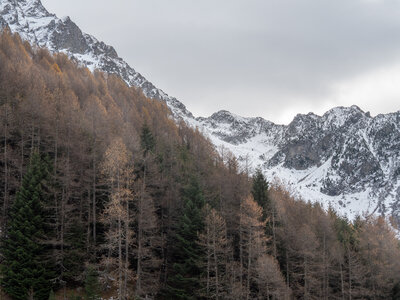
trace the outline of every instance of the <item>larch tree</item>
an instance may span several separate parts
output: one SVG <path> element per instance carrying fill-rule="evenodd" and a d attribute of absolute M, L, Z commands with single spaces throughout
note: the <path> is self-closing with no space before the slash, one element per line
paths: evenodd
<path fill-rule="evenodd" d="M 278 263 L 275 258 L 271 256 L 266 254 L 262 254 L 257 260 L 256 265 L 256 278 L 258 286 L 258 296 L 262 299 L 290 299 L 291 294 L 290 289 L 287 288 L 284 277 L 283 277 Z"/>
<path fill-rule="evenodd" d="M 91 185 L 89 189 L 89 193 L 91 200 L 91 206 L 89 203 L 89 209 L 92 208 L 88 215 L 91 215 L 91 220 L 89 217 L 89 222 L 91 221 L 91 233 L 92 239 L 94 246 L 96 245 L 97 237 L 97 205 L 98 207 L 97 198 L 97 186 L 98 182 L 97 173 L 98 163 L 99 157 L 98 150 L 100 142 L 101 130 L 99 127 L 99 119 L 106 118 L 106 110 L 98 97 L 92 95 L 86 100 L 85 110 L 84 112 L 87 117 L 88 123 L 87 125 L 89 129 L 90 135 L 90 158 L 87 159 L 91 161 L 90 176 Z M 94 254 L 96 254 L 96 246 L 94 248 Z"/>
<path fill-rule="evenodd" d="M 266 243 L 268 239 L 265 234 L 265 220 L 263 222 L 262 209 L 254 200 L 252 196 L 248 196 L 241 204 L 240 211 L 240 226 L 239 230 L 240 238 L 240 265 L 239 280 L 243 291 L 241 297 L 244 299 L 249 299 L 253 296 L 251 286 L 256 280 L 256 263 L 259 257 L 267 253 Z"/>
<path fill-rule="evenodd" d="M 377 217 L 371 216 L 366 220 L 364 221 L 360 231 L 360 253 L 365 266 L 366 274 L 366 280 L 365 280 L 367 292 L 364 296 L 373 299 L 389 299 L 391 295 L 393 287 L 399 279 L 399 275 L 397 272 L 400 262 L 399 251 L 394 250 L 399 246 L 399 242 L 394 231 L 384 219 L 384 217 Z"/>
<path fill-rule="evenodd" d="M 131 155 L 121 138 L 116 138 L 111 144 L 106 151 L 102 167 L 107 179 L 110 190 L 110 198 L 104 210 L 102 219 L 108 228 L 106 235 L 106 242 L 107 256 L 102 260 L 105 267 L 105 274 L 107 283 L 110 275 L 118 284 L 118 298 L 123 299 L 127 297 L 128 290 L 127 287 L 128 282 L 132 277 L 132 273 L 129 267 L 129 251 L 132 243 L 133 235 L 131 227 L 130 204 L 133 200 L 132 187 L 133 173 L 132 175 L 133 165 Z"/>
<path fill-rule="evenodd" d="M 229 270 L 228 261 L 231 253 L 230 244 L 227 235 L 226 223 L 222 216 L 214 209 L 207 205 L 205 206 L 205 228 L 203 232 L 199 237 L 199 243 L 204 248 L 206 253 L 204 262 L 200 265 L 207 270 L 202 278 L 205 283 L 205 294 L 208 299 L 222 299 L 226 298 L 228 290 L 228 275 Z"/>

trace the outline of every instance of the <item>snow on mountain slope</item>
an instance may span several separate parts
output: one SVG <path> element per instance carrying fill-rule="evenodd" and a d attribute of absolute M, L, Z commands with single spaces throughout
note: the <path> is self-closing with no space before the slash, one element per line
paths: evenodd
<path fill-rule="evenodd" d="M 400 188 L 400 112 L 372 117 L 355 106 L 350 107 L 337 107 L 320 116 L 311 113 L 307 115 L 297 115 L 288 126 L 276 125 L 260 118 L 243 118 L 224 111 L 215 114 L 208 118 L 197 118 L 198 125 L 216 145 L 222 145 L 232 151 L 243 162 L 251 162 L 253 167 L 260 166 L 269 179 L 279 181 L 288 187 L 292 193 L 306 200 L 321 202 L 327 209 L 329 205 L 352 218 L 358 214 L 370 214 L 374 212 L 399 217 Z"/>
<path fill-rule="evenodd" d="M 110 73 L 114 73 L 120 75 L 129 85 L 141 88 L 146 96 L 165 101 L 175 114 L 184 115 L 188 117 L 192 117 L 191 113 L 187 110 L 185 106 L 175 98 L 169 96 L 161 90 L 156 87 L 139 73 L 129 66 L 122 58 L 118 57 L 117 53 L 113 47 L 109 46 L 90 35 L 82 32 L 76 24 L 68 17 L 61 19 L 55 15 L 50 13 L 45 9 L 40 0 L 0 0 L 0 27 L 8 26 L 12 32 L 17 32 L 25 39 L 34 44 L 47 48 L 53 52 L 62 52 L 86 66 L 92 71 L 98 69 Z"/>
<path fill-rule="evenodd" d="M 199 128 L 218 148 L 222 146 L 234 153 L 243 164 L 254 170 L 259 165 L 271 181 L 281 181 L 296 195 L 310 201 L 319 201 L 326 207 L 330 205 L 350 217 L 360 214 L 380 213 L 386 215 L 393 215 L 400 219 L 400 112 L 372 117 L 355 106 L 345 108 L 337 107 L 320 116 L 310 113 L 306 115 L 297 115 L 289 125 L 277 125 L 261 118 L 246 118 L 235 115 L 227 111 L 220 111 L 207 118 L 195 118 L 182 103 L 157 88 L 118 56 L 114 48 L 81 31 L 68 17 L 61 19 L 47 11 L 39 0 L 0 0 L 0 27 L 8 26 L 13 32 L 17 32 L 25 39 L 32 43 L 47 48 L 53 52 L 62 52 L 86 66 L 91 70 L 98 69 L 103 71 L 120 75 L 129 85 L 141 88 L 146 96 L 166 102 L 176 119 L 182 119 L 191 126 Z"/>

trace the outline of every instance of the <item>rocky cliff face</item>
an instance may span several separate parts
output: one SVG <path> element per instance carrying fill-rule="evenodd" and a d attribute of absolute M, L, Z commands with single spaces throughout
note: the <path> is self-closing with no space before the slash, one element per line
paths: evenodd
<path fill-rule="evenodd" d="M 18 32 L 24 39 L 55 52 L 62 52 L 86 66 L 91 70 L 98 69 L 106 72 L 119 74 L 129 85 L 140 88 L 148 97 L 165 101 L 176 119 L 183 119 L 186 123 L 203 131 L 217 147 L 223 146 L 235 154 L 239 160 L 254 170 L 257 166 L 261 167 L 271 181 L 281 181 L 295 194 L 307 200 L 322 202 L 326 207 L 330 205 L 350 217 L 364 213 L 369 214 L 373 212 L 400 217 L 400 112 L 372 117 L 355 106 L 335 108 L 320 116 L 311 113 L 306 115 L 297 115 L 288 126 L 278 125 L 261 118 L 244 118 L 225 111 L 220 111 L 207 118 L 195 118 L 182 103 L 157 88 L 118 56 L 114 48 L 81 31 L 77 25 L 68 18 L 60 19 L 46 10 L 39 0 L 0 0 L 0 27 L 8 27 L 14 32 Z"/>

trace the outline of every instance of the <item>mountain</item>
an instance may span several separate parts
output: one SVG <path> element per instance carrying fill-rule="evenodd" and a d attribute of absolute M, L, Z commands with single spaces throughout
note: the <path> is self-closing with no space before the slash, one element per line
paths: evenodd
<path fill-rule="evenodd" d="M 175 119 L 183 119 L 186 123 L 198 128 L 219 148 L 223 146 L 233 152 L 243 164 L 251 170 L 259 165 L 271 181 L 280 181 L 294 194 L 307 200 L 321 202 L 325 207 L 329 205 L 352 218 L 357 214 L 379 213 L 385 215 L 392 215 L 400 218 L 400 112 L 372 117 L 357 107 L 337 107 L 320 116 L 310 113 L 306 115 L 297 115 L 289 125 L 278 125 L 261 118 L 246 118 L 235 115 L 227 111 L 220 111 L 207 118 L 193 116 L 180 101 L 157 88 L 120 58 L 114 48 L 81 31 L 77 25 L 68 17 L 61 19 L 47 11 L 39 0 L 0 0 L 0 26 L 9 28 L 31 43 L 48 49 L 52 52 L 62 52 L 92 70 L 99 69 L 106 72 L 119 74 L 127 84 L 140 88 L 146 96 L 163 101 L 169 106 Z"/>
<path fill-rule="evenodd" d="M 222 110 L 207 118 L 198 118 L 195 122 L 210 136 L 214 144 L 230 149 L 244 165 L 260 166 L 269 179 L 282 182 L 294 194 L 306 200 L 322 202 L 327 209 L 329 205 L 352 218 L 358 214 L 377 213 L 399 217 L 400 191 L 400 112 L 372 117 L 356 106 L 350 107 L 337 107 L 320 116 L 310 113 L 306 115 L 298 114 L 289 125 L 277 125 L 261 118 L 244 118 Z"/>
<path fill-rule="evenodd" d="M 192 117 L 191 113 L 187 111 L 186 107 L 175 98 L 169 96 L 161 90 L 157 88 L 150 82 L 126 63 L 122 58 L 118 57 L 117 53 L 113 47 L 105 44 L 89 34 L 83 33 L 77 25 L 68 17 L 60 19 L 54 14 L 49 13 L 39 0 L 0 0 L 0 27 L 8 26 L 12 32 L 18 32 L 22 38 L 27 40 L 33 44 L 49 49 L 52 52 L 63 52 L 80 63 L 86 66 L 92 71 L 98 69 L 110 73 L 115 73 L 119 75 L 131 86 L 139 87 L 147 97 L 165 101 L 177 114 Z"/>

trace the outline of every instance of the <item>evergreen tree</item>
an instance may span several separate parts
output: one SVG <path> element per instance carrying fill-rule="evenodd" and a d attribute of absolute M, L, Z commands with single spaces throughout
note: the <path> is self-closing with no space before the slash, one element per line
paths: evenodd
<path fill-rule="evenodd" d="M 183 196 L 184 206 L 181 217 L 177 226 L 173 243 L 172 256 L 173 265 L 171 273 L 168 279 L 166 295 L 166 299 L 197 299 L 195 293 L 200 290 L 200 274 L 203 272 L 199 266 L 205 251 L 199 243 L 199 234 L 204 228 L 204 221 L 203 212 L 204 200 L 202 192 L 197 181 L 192 179 L 188 185 L 183 189 L 182 198 Z"/>
<path fill-rule="evenodd" d="M 87 268 L 87 273 L 85 281 L 85 300 L 95 300 L 99 298 L 99 292 L 100 292 L 99 288 L 99 284 L 97 271 L 92 267 Z"/>
<path fill-rule="evenodd" d="M 256 202 L 262 209 L 262 220 L 266 222 L 265 232 L 267 236 L 272 238 L 268 241 L 268 245 L 271 249 L 274 257 L 276 260 L 278 256 L 278 245 L 277 241 L 276 236 L 277 227 L 279 227 L 279 222 L 277 221 L 276 210 L 274 203 L 269 195 L 269 185 L 264 176 L 260 168 L 258 168 L 253 178 L 252 190 L 251 191 L 253 198 Z"/>
<path fill-rule="evenodd" d="M 143 150 L 144 154 L 145 157 L 148 152 L 152 152 L 154 150 L 155 146 L 155 141 L 150 129 L 147 124 L 144 124 L 141 131 L 141 137 L 140 135 L 141 142 L 141 146 Z"/>
<path fill-rule="evenodd" d="M 268 187 L 269 189 L 268 183 L 265 178 L 260 168 L 259 167 L 256 171 L 255 175 L 253 177 L 252 194 L 254 199 L 260 207 L 262 207 L 263 210 L 263 214 L 264 220 L 267 216 L 268 212 L 270 212 L 272 208 L 271 205 L 270 201 L 268 197 Z"/>
<path fill-rule="evenodd" d="M 41 159 L 39 153 L 33 153 L 30 164 L 21 186 L 11 210 L 10 219 L 7 232 L 3 241 L 2 248 L 4 259 L 1 271 L 3 276 L 1 283 L 5 292 L 14 299 L 48 299 L 50 294 L 51 286 L 48 278 L 49 274 L 45 258 L 46 249 L 43 243 L 46 228 L 44 223 L 45 213 L 42 205 L 45 197 L 44 186 L 49 173 L 48 164 Z"/>
<path fill-rule="evenodd" d="M 69 229 L 68 234 L 64 237 L 66 242 L 68 245 L 68 251 L 66 251 L 65 256 L 63 261 L 63 265 L 65 269 L 63 273 L 63 280 L 66 280 L 68 282 L 78 283 L 82 283 L 82 279 L 85 269 L 85 232 L 83 226 L 79 222 L 75 222 Z"/>

